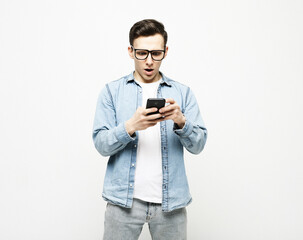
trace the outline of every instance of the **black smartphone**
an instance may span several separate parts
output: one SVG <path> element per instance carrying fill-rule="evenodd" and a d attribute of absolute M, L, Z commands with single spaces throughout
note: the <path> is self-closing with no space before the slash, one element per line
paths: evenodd
<path fill-rule="evenodd" d="M 160 109 L 165 106 L 165 104 L 166 100 L 163 98 L 148 98 L 147 101 L 146 108 L 151 108 L 156 107 L 158 110 L 158 111 L 147 114 L 148 115 L 159 113 L 159 108 Z"/>

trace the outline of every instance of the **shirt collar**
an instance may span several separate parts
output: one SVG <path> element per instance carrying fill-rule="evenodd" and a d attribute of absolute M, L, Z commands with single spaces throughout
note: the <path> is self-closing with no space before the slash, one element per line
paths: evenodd
<path fill-rule="evenodd" d="M 162 79 L 160 83 L 161 85 L 165 84 L 170 87 L 171 87 L 170 80 L 160 71 L 161 76 L 162 74 Z M 135 81 L 134 80 L 134 71 L 126 77 L 126 79 L 127 83 Z"/>

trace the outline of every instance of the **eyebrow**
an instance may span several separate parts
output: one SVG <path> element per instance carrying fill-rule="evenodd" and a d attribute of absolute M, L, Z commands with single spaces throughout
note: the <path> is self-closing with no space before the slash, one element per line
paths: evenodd
<path fill-rule="evenodd" d="M 144 48 L 135 48 L 135 47 L 131 45 L 132 48 L 137 50 L 141 50 L 154 51 L 165 51 L 165 47 L 164 49 L 157 49 L 151 50 Z"/>

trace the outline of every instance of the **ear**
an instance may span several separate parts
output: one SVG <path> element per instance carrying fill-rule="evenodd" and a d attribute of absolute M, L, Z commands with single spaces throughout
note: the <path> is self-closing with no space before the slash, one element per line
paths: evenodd
<path fill-rule="evenodd" d="M 168 49 L 168 45 L 167 47 L 166 45 L 165 54 L 164 59 L 167 55 Z"/>
<path fill-rule="evenodd" d="M 130 58 L 134 59 L 134 52 L 132 47 L 130 45 L 128 48 L 128 53 L 130 57 Z"/>

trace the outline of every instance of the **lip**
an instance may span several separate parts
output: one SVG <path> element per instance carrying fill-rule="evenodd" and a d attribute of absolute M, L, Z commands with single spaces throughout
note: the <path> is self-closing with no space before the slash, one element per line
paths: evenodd
<path fill-rule="evenodd" d="M 147 71 L 147 69 L 144 69 L 145 74 L 149 76 L 151 76 L 153 74 L 154 70 L 155 69 L 151 69 L 151 71 Z"/>

